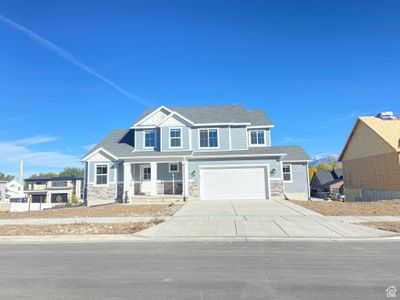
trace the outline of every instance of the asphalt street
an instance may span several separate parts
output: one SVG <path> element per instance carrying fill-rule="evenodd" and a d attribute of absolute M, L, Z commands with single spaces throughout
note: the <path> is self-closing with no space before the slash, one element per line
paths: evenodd
<path fill-rule="evenodd" d="M 265 299 L 386 299 L 386 288 L 393 285 L 400 289 L 400 241 L 356 242 L 267 241 L 269 242 L 146 242 L 51 244 L 0 244 L 0 299 L 7 299 Z"/>

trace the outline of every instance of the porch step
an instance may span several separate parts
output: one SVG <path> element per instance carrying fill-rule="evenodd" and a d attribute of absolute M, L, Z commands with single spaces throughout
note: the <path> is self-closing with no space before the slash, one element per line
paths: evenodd
<path fill-rule="evenodd" d="M 151 203 L 164 202 L 183 202 L 183 196 L 181 195 L 158 195 L 154 196 L 146 195 L 134 195 L 133 198 L 133 203 L 138 202 L 147 202 Z"/>

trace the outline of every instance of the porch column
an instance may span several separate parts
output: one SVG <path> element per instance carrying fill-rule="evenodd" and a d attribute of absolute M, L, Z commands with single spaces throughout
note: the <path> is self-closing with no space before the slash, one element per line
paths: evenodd
<path fill-rule="evenodd" d="M 126 203 L 127 201 L 129 202 L 133 201 L 132 200 L 133 193 L 131 185 L 132 181 L 132 174 L 131 165 L 133 164 L 126 162 L 124 162 L 123 165 L 124 174 L 123 181 L 123 202 Z"/>
<path fill-rule="evenodd" d="M 155 162 L 151 162 L 151 196 L 153 196 L 157 195 L 157 163 Z"/>
<path fill-rule="evenodd" d="M 185 199 L 189 196 L 189 166 L 188 161 L 184 160 L 183 160 L 182 164 L 182 168 L 183 174 L 182 173 L 183 179 L 183 195 Z"/>

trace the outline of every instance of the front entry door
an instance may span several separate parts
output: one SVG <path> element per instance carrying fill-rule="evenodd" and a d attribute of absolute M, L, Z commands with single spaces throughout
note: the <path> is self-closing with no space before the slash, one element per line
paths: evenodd
<path fill-rule="evenodd" d="M 142 193 L 149 194 L 151 191 L 151 169 L 150 165 L 142 165 L 141 168 L 141 183 L 140 192 Z"/>

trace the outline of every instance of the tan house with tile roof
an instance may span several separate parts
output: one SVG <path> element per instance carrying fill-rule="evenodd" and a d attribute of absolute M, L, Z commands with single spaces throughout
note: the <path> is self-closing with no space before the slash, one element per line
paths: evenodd
<path fill-rule="evenodd" d="M 346 201 L 368 201 L 394 199 L 400 199 L 400 120 L 394 116 L 393 119 L 387 120 L 377 117 L 359 117 L 354 127 L 342 153 L 339 159 L 343 165 L 343 170 Z"/>

